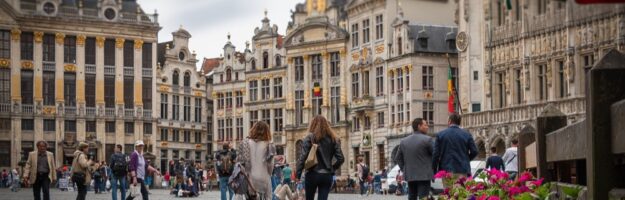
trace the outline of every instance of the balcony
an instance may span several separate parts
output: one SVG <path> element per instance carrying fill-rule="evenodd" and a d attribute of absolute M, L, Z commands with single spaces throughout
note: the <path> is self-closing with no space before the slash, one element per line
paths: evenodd
<path fill-rule="evenodd" d="M 124 76 L 134 76 L 134 69 L 135 68 L 126 66 L 124 67 L 123 68 L 123 72 Z"/>
<path fill-rule="evenodd" d="M 85 73 L 94 74 L 96 73 L 96 68 L 95 64 L 85 64 Z"/>
<path fill-rule="evenodd" d="M 0 112 L 3 113 L 10 113 L 11 111 L 11 104 L 9 103 L 1 103 L 0 106 Z"/>
<path fill-rule="evenodd" d="M 129 118 L 134 117 L 134 109 L 130 108 L 126 108 L 125 110 L 124 108 L 124 117 L 128 117 Z"/>
<path fill-rule="evenodd" d="M 171 88 L 173 93 L 178 93 L 180 89 L 180 86 L 176 85 L 172 85 Z"/>
<path fill-rule="evenodd" d="M 152 119 L 152 111 L 150 110 L 144 110 L 143 113 L 143 118 L 146 119 Z"/>
<path fill-rule="evenodd" d="M 186 94 L 190 94 L 191 92 L 191 87 L 185 86 L 186 87 L 183 87 L 185 95 Z"/>
<path fill-rule="evenodd" d="M 462 117 L 462 123 L 463 127 L 470 128 L 486 127 L 504 124 L 529 122 L 536 119 L 536 118 L 548 104 L 552 104 L 562 112 L 567 115 L 583 115 L 585 112 L 585 99 L 581 96 L 576 98 L 571 98 L 549 102 L 544 102 L 528 104 L 499 109 L 473 113 L 463 114 Z"/>
<path fill-rule="evenodd" d="M 22 113 L 27 114 L 33 114 L 34 112 L 34 106 L 32 105 L 25 105 L 23 104 L 21 105 L 22 109 Z"/>
<path fill-rule="evenodd" d="M 72 107 L 66 106 L 65 109 L 65 115 L 70 116 L 75 116 L 76 114 L 76 107 Z"/>
<path fill-rule="evenodd" d="M 115 108 L 105 108 L 105 116 L 108 117 L 115 117 Z"/>
<path fill-rule="evenodd" d="M 152 77 L 152 69 L 148 68 L 143 68 L 142 71 L 142 77 Z"/>
<path fill-rule="evenodd" d="M 87 107 L 86 110 L 86 116 L 96 116 L 96 108 L 94 107 Z"/>
<path fill-rule="evenodd" d="M 55 71 L 56 65 L 55 67 L 55 62 L 45 61 L 43 61 L 43 71 Z"/>
<path fill-rule="evenodd" d="M 351 110 L 355 112 L 373 109 L 374 107 L 374 98 L 370 96 L 365 96 L 360 98 L 354 99 L 351 103 Z"/>
<path fill-rule="evenodd" d="M 115 66 L 105 65 L 104 68 L 104 74 L 107 75 L 113 75 L 114 77 L 115 73 Z"/>

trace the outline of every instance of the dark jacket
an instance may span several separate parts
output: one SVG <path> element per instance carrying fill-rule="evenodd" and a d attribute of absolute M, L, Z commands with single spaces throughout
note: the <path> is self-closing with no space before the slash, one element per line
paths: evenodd
<path fill-rule="evenodd" d="M 338 170 L 344 162 L 344 157 L 340 145 L 340 141 L 334 141 L 329 137 L 325 137 L 319 141 L 316 154 L 318 164 L 312 168 L 315 172 L 322 173 L 329 173 L 334 174 L 335 170 Z M 300 155 L 298 155 L 296 174 L 297 179 L 301 178 L 302 171 L 304 170 L 304 165 L 307 158 L 308 154 L 312 147 L 313 136 L 314 135 L 310 134 L 305 137 L 302 143 L 302 147 Z M 333 158 L 337 160 L 333 164 L 332 162 Z"/>
<path fill-rule="evenodd" d="M 496 155 L 493 155 L 487 158 L 485 169 L 486 168 L 496 169 L 501 171 L 505 171 L 504 161 L 503 160 L 500 156 Z"/>
<path fill-rule="evenodd" d="M 435 172 L 442 170 L 453 173 L 465 174 L 469 175 L 471 173 L 470 162 L 473 159 L 478 155 L 478 151 L 472 136 L 470 133 L 460 128 L 456 125 L 451 125 L 450 127 L 438 133 L 435 141 L 433 155 L 433 166 Z"/>
<path fill-rule="evenodd" d="M 404 177 L 406 181 L 426 181 L 431 180 L 433 176 L 432 165 L 432 145 L 433 141 L 431 137 L 419 132 L 414 132 L 414 133 L 402 139 L 399 146 L 396 156 L 394 159 L 400 168 L 404 173 Z"/>
<path fill-rule="evenodd" d="M 113 153 L 115 154 L 111 155 L 110 162 L 110 168 L 113 168 L 118 160 L 126 160 L 126 158 L 124 154 L 120 153 Z M 115 177 L 123 177 L 127 175 L 127 173 L 122 173 L 124 174 L 115 175 Z M 127 162 L 126 164 L 128 164 Z"/>
<path fill-rule="evenodd" d="M 234 149 L 230 149 L 228 150 L 222 150 L 218 152 L 217 152 L 215 157 L 217 162 L 216 166 L 217 172 L 220 177 L 228 177 L 232 175 L 234 168 L 234 167 L 236 160 L 237 155 L 235 150 Z M 221 162 L 223 156 L 230 156 L 231 164 L 229 168 L 230 169 L 224 169 L 224 167 Z"/>

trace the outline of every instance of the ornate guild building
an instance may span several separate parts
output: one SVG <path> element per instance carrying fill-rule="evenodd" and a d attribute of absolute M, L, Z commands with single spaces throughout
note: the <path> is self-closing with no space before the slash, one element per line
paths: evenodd
<path fill-rule="evenodd" d="M 157 34 L 160 29 L 155 15 L 146 14 L 135 1 L 91 0 L 70 1 L 60 0 L 35 1 L 31 0 L 2 0 L 0 4 L 0 157 L 6 158 L 0 161 L 0 167 L 15 167 L 26 160 L 28 152 L 35 150 L 35 141 L 47 141 L 49 150 L 55 154 L 57 165 L 69 165 L 73 159 L 73 154 L 79 141 L 87 141 L 90 145 L 89 155 L 95 160 L 108 160 L 116 144 L 124 144 L 126 153 L 132 151 L 134 142 L 140 139 L 146 143 L 147 158 L 153 159 L 155 135 L 157 113 L 152 112 L 156 93 L 154 86 Z"/>

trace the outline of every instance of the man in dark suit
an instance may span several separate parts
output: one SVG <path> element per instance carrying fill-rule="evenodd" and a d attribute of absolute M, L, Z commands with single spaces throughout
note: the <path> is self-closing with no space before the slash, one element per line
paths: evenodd
<path fill-rule="evenodd" d="M 433 177 L 432 164 L 432 153 L 433 149 L 432 138 L 426 135 L 428 131 L 429 127 L 427 122 L 421 118 L 416 118 L 412 123 L 413 133 L 401 140 L 396 156 L 394 159 L 404 173 L 404 178 L 408 183 L 408 200 L 414 200 L 421 199 L 429 195 L 430 187 L 430 181 Z"/>
<path fill-rule="evenodd" d="M 487 159 L 485 168 L 488 169 L 496 169 L 501 171 L 505 171 L 505 168 L 503 159 L 496 153 L 497 151 L 496 147 L 491 147 L 490 149 L 491 153 L 491 157 L 490 155 Z"/>
<path fill-rule="evenodd" d="M 461 122 L 461 118 L 457 113 L 453 113 L 449 117 L 448 123 L 449 127 L 436 135 L 436 137 L 433 154 L 433 160 L 435 171 L 444 170 L 454 174 L 454 177 L 463 176 L 470 176 L 471 170 L 470 165 L 470 161 L 478 155 L 478 151 L 473 138 L 471 134 L 458 126 Z"/>

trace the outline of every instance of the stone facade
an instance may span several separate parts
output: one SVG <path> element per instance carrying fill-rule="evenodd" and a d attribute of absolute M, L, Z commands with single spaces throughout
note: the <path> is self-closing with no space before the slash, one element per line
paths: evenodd
<path fill-rule="evenodd" d="M 459 0 L 457 15 L 460 31 L 457 39 L 458 47 L 461 51 L 459 58 L 460 68 L 460 98 L 464 113 L 463 126 L 473 133 L 480 149 L 484 151 L 491 146 L 497 147 L 501 153 L 512 139 L 516 137 L 524 126 L 535 126 L 535 120 L 537 116 L 547 104 L 552 104 L 568 116 L 569 123 L 579 121 L 585 113 L 585 74 L 599 58 L 612 49 L 623 50 L 623 28 L 625 7 L 621 5 L 579 5 L 573 1 L 560 2 L 543 0 L 537 1 L 512 1 L 512 9 L 508 10 L 499 1 L 473 1 Z"/>
<path fill-rule="evenodd" d="M 207 126 L 206 121 L 207 117 L 206 92 L 206 78 L 202 72 L 196 70 L 196 64 L 198 61 L 195 53 L 188 49 L 189 40 L 191 37 L 190 33 L 181 28 L 171 34 L 174 36 L 172 41 L 164 42 L 158 44 L 158 58 L 160 66 L 157 71 L 156 87 L 160 102 L 160 106 L 158 110 L 160 118 L 158 122 L 158 131 L 156 147 L 156 152 L 157 162 L 162 169 L 166 169 L 168 160 L 176 160 L 183 158 L 197 162 L 204 163 L 209 152 L 206 145 L 207 141 L 212 139 L 207 137 Z"/>
<path fill-rule="evenodd" d="M 135 140 L 144 140 L 147 146 L 147 158 L 153 159 L 157 113 L 151 111 L 157 103 L 155 83 L 156 45 L 159 28 L 156 14 L 148 15 L 133 1 L 63 1 L 51 0 L 47 1 L 0 1 L 0 75 L 2 79 L 0 89 L 0 156 L 6 159 L 0 163 L 0 167 L 16 167 L 34 148 L 34 142 L 42 140 L 47 141 L 56 158 L 57 166 L 67 165 L 71 163 L 74 151 L 79 141 L 88 142 L 91 146 L 89 154 L 95 160 L 108 160 L 116 144 L 123 144 L 126 152 L 132 152 Z"/>

